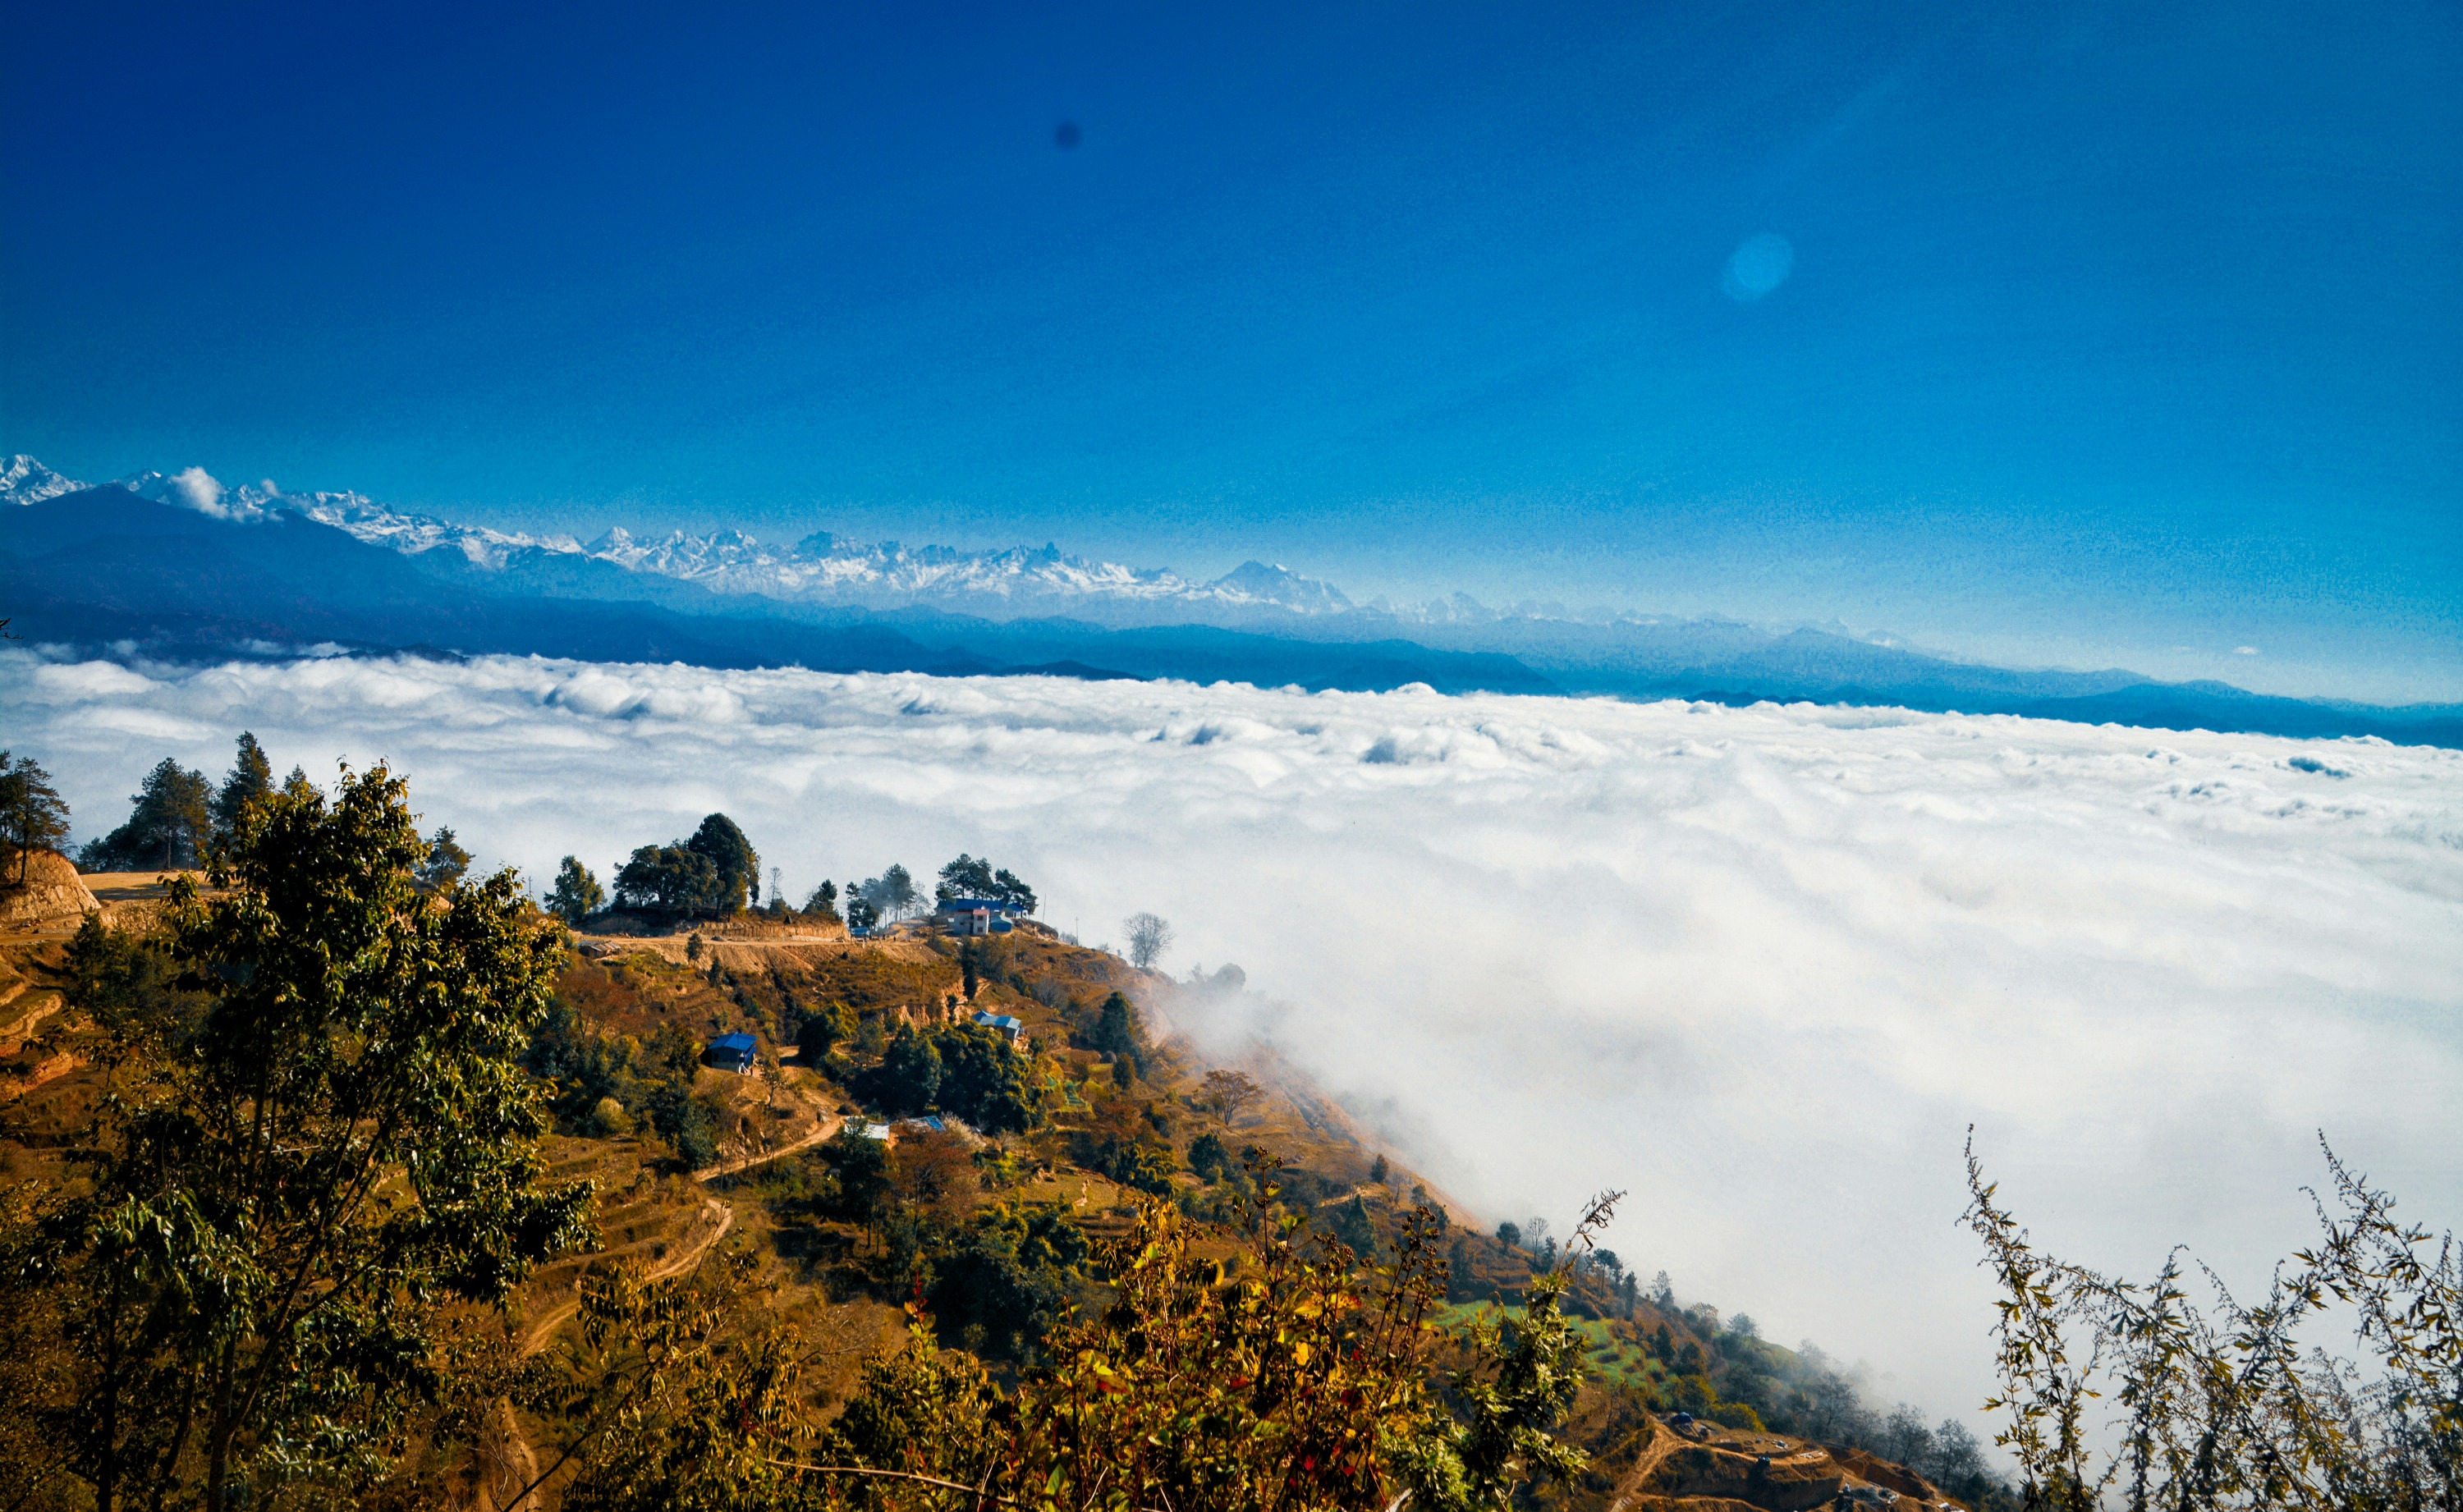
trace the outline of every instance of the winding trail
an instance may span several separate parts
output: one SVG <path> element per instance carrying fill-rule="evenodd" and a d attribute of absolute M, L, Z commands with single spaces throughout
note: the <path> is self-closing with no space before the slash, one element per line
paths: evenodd
<path fill-rule="evenodd" d="M 716 1198 L 707 1199 L 701 1211 L 719 1214 L 717 1224 L 706 1237 L 643 1272 L 644 1281 L 664 1280 L 695 1269 L 708 1249 L 730 1230 L 736 1214 L 733 1208 Z M 578 1310 L 578 1281 L 576 1297 L 548 1310 L 531 1325 L 522 1338 L 521 1352 L 525 1357 L 543 1350 L 556 1330 Z"/>
<path fill-rule="evenodd" d="M 798 1090 L 797 1094 L 817 1115 L 816 1128 L 803 1136 L 778 1148 L 717 1164 L 695 1174 L 695 1180 L 705 1184 L 721 1177 L 761 1165 L 823 1142 L 836 1135 L 844 1123 L 842 1116 L 825 1112 L 811 1098 Z"/>
<path fill-rule="evenodd" d="M 536 1452 L 526 1438 L 509 1398 L 499 1398 L 483 1434 L 481 1485 L 477 1499 L 478 1512 L 540 1512 L 541 1505 L 535 1483 L 540 1478 Z M 643 1272 L 644 1281 L 662 1281 L 691 1271 L 731 1229 L 736 1214 L 733 1207 L 716 1198 L 708 1198 L 700 1211 L 717 1214 L 717 1222 L 705 1237 Z M 543 1350 L 558 1328 L 578 1311 L 578 1282 L 576 1297 L 542 1313 L 524 1332 L 519 1350 L 524 1357 Z M 767 1159 L 789 1152 L 783 1148 L 759 1158 Z"/>

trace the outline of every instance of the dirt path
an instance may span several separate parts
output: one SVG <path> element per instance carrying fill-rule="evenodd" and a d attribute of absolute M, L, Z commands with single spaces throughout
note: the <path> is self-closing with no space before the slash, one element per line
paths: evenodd
<path fill-rule="evenodd" d="M 704 1183 L 767 1163 L 823 1142 L 836 1135 L 844 1120 L 833 1113 L 803 1137 L 774 1149 L 716 1165 L 695 1174 L 695 1180 Z"/>
<path fill-rule="evenodd" d="M 774 1160 L 823 1142 L 836 1135 L 845 1121 L 842 1116 L 831 1112 L 807 1089 L 783 1083 L 785 1090 L 816 1115 L 816 1127 L 804 1136 L 777 1148 L 716 1164 L 695 1175 L 695 1180 L 706 1184 L 715 1179 Z"/>
<path fill-rule="evenodd" d="M 478 1512 L 540 1512 L 541 1504 L 534 1483 L 539 1476 L 537 1456 L 523 1432 L 510 1400 L 500 1397 L 490 1415 L 480 1441 L 481 1484 L 477 1501 Z M 703 1211 L 717 1213 L 717 1224 L 704 1239 L 643 1271 L 645 1281 L 665 1280 L 695 1269 L 711 1248 L 730 1231 L 735 1216 L 734 1208 L 713 1197 L 705 1200 Z M 578 1297 L 557 1306 L 535 1320 L 522 1337 L 521 1353 L 526 1356 L 542 1350 L 557 1329 L 578 1310 Z"/>
<path fill-rule="evenodd" d="M 644 1271 L 644 1281 L 665 1280 L 696 1267 L 706 1253 L 730 1230 L 735 1215 L 732 1207 L 713 1197 L 705 1200 L 703 1211 L 718 1213 L 718 1224 L 706 1238 Z M 578 1311 L 578 1295 L 574 1300 L 559 1304 L 534 1322 L 523 1336 L 521 1351 L 525 1356 L 541 1350 L 557 1328 Z"/>
<path fill-rule="evenodd" d="M 1623 1512 L 1670 1452 L 1687 1441 L 1654 1420 L 1651 1441 L 1637 1455 L 1635 1461 L 1616 1486 L 1607 1512 Z"/>

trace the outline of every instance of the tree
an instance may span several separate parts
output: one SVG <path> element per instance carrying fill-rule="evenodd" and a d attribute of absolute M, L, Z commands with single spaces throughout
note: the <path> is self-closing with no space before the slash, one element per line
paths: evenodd
<path fill-rule="evenodd" d="M 902 1026 L 889 1046 L 871 1082 L 878 1104 L 894 1117 L 927 1113 L 935 1105 L 942 1082 L 943 1064 L 936 1047 L 908 1026 Z"/>
<path fill-rule="evenodd" d="M 1263 1097 L 1265 1090 L 1250 1076 L 1235 1070 L 1218 1069 L 1208 1072 L 1197 1094 L 1200 1105 L 1211 1109 L 1228 1127 L 1234 1122 L 1240 1112 Z"/>
<path fill-rule="evenodd" d="M 212 816 L 215 838 L 227 842 L 236 832 L 241 818 L 247 810 L 271 796 L 274 788 L 270 760 L 251 732 L 244 731 L 238 739 L 234 763 L 212 802 Z"/>
<path fill-rule="evenodd" d="M 1151 913 L 1140 912 L 1123 921 L 1123 930 L 1129 941 L 1131 962 L 1140 969 L 1149 969 L 1160 960 L 1173 940 L 1173 931 L 1167 921 Z"/>
<path fill-rule="evenodd" d="M 435 1397 L 452 1369 L 439 1333 L 450 1308 L 501 1301 L 545 1258 L 588 1237 L 587 1185 L 542 1186 L 543 1091 L 516 1059 L 545 1014 L 562 953 L 559 938 L 527 904 L 511 871 L 425 892 L 415 881 L 425 853 L 401 781 L 381 767 L 342 777 L 335 798 L 284 792 L 247 810 L 210 875 L 221 895 L 208 898 L 188 876 L 174 882 L 166 921 L 170 958 L 211 1000 L 181 1051 L 125 1062 L 90 1155 L 86 1190 L 52 1211 L 33 1259 L 67 1296 L 83 1391 L 62 1447 L 104 1512 L 143 1490 L 155 1504 L 271 1505 L 293 1486 L 345 1501 L 382 1474 L 413 1411 Z"/>
<path fill-rule="evenodd" d="M 839 920 L 838 903 L 839 892 L 835 883 L 825 879 L 807 897 L 802 910 L 805 914 L 817 916 L 829 921 Z"/>
<path fill-rule="evenodd" d="M 578 926 L 585 917 L 599 911 L 605 903 L 605 894 L 594 873 L 569 853 L 562 858 L 554 887 L 547 900 L 547 911 L 565 920 L 570 925 Z"/>
<path fill-rule="evenodd" d="M 462 878 L 469 871 L 472 861 L 471 853 L 459 845 L 454 831 L 448 827 L 439 827 L 428 839 L 426 856 L 416 874 L 420 882 L 433 889 Z"/>
<path fill-rule="evenodd" d="M 30 757 L 11 761 L 9 752 L 0 749 L 0 838 L 15 855 L 17 883 L 24 884 L 33 852 L 57 846 L 69 833 L 69 809 L 53 785 L 49 772 Z"/>
<path fill-rule="evenodd" d="M 1406 1216 L 1390 1264 L 1363 1270 L 1340 1242 L 1299 1237 L 1297 1220 L 1275 1217 L 1272 1163 L 1259 1164 L 1250 1219 L 1239 1231 L 1200 1230 L 1162 1200 L 1141 1200 L 1133 1226 L 1101 1255 L 1112 1303 L 1057 1328 L 1005 1393 L 972 1356 L 939 1348 L 919 1306 L 910 1306 L 905 1341 L 869 1356 L 841 1410 L 826 1420 L 798 1372 L 817 1352 L 791 1327 L 747 1334 L 720 1301 L 750 1284 L 749 1256 L 724 1276 L 651 1284 L 622 1264 L 585 1277 L 576 1400 L 602 1404 L 575 1445 L 580 1468 L 560 1500 L 571 1512 L 1029 1507 L 1054 1512 L 1177 1507 L 1227 1512 L 1504 1511 L 1531 1479 L 1578 1475 L 1586 1457 L 1551 1437 L 1581 1377 L 1584 1338 L 1557 1306 L 1565 1276 L 1539 1277 L 1519 1318 L 1446 1335 L 1428 1325 L 1442 1270 L 1427 1214 Z M 1084 1249 L 1076 1229 L 1056 1211 L 997 1209 L 935 1256 L 948 1273 L 919 1285 L 965 1336 L 1035 1333 L 1057 1322 L 1066 1280 Z M 854 1191 L 878 1201 L 882 1149 L 847 1132 L 829 1147 L 840 1211 Z M 1443 1392 L 1430 1376 L 1451 1363 Z"/>
<path fill-rule="evenodd" d="M 1134 1004 L 1122 993 L 1115 991 L 1107 996 L 1099 1012 L 1097 1025 L 1089 1039 L 1090 1048 L 1112 1054 L 1116 1057 L 1134 1061 L 1143 1051 L 1144 1039 L 1142 1024 Z"/>
<path fill-rule="evenodd" d="M 1188 1149 L 1186 1157 L 1189 1170 L 1210 1183 L 1219 1180 L 1232 1165 L 1232 1158 L 1220 1136 L 1210 1132 L 1192 1139 Z"/>
<path fill-rule="evenodd" d="M 858 884 L 855 891 L 878 917 L 894 920 L 905 917 L 918 906 L 920 900 L 909 873 L 902 864 L 893 864 L 879 876 Z"/>
<path fill-rule="evenodd" d="M 675 918 L 714 917 L 723 898 L 723 882 L 715 865 L 707 855 L 681 845 L 639 847 L 616 875 L 616 903 L 619 908 Z"/>
<path fill-rule="evenodd" d="M 742 830 L 724 813 L 708 813 L 685 847 L 711 861 L 719 881 L 712 908 L 713 917 L 724 917 L 743 910 L 756 898 L 759 888 L 759 858 Z"/>
<path fill-rule="evenodd" d="M 935 1032 L 932 1042 L 940 1059 L 941 1076 L 936 1094 L 937 1107 L 963 1119 L 984 1134 L 994 1135 L 1031 1132 L 1042 1122 L 1049 1090 L 1032 1056 L 992 1029 L 954 1025 Z"/>
<path fill-rule="evenodd" d="M 80 853 L 79 864 L 89 871 L 121 871 L 150 868 L 164 871 L 192 868 L 203 862 L 211 839 L 210 785 L 203 773 L 180 767 L 175 760 L 166 757 L 148 773 L 139 792 L 133 796 L 130 819 L 109 834 L 89 843 Z"/>
<path fill-rule="evenodd" d="M 963 853 L 941 868 L 935 889 L 935 901 L 944 903 L 960 898 L 991 898 L 995 883 L 992 867 L 988 859 L 977 859 Z"/>
<path fill-rule="evenodd" d="M 1020 915 L 1032 916 L 1036 910 L 1039 901 L 1035 892 L 1025 881 L 1004 868 L 996 873 L 991 896 Z"/>
<path fill-rule="evenodd" d="M 963 853 L 941 869 L 935 890 L 935 900 L 945 903 L 956 898 L 981 898 L 1022 914 L 1033 915 L 1038 903 L 1033 888 L 1006 869 L 996 871 L 988 858 L 974 858 Z"/>

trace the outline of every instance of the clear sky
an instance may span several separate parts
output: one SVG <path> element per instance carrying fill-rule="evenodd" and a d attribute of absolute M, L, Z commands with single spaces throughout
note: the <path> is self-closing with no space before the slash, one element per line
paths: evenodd
<path fill-rule="evenodd" d="M 86 478 L 190 464 L 515 527 L 811 529 L 979 546 L 1024 541 L 1197 572 L 1275 558 L 1364 594 L 1474 594 L 1887 628 L 1957 652 L 2380 698 L 2463 696 L 2463 18 L 2453 6 L 1915 6 L 849 8 L 47 6 L 6 0 L 0 167 L 0 444 Z"/>

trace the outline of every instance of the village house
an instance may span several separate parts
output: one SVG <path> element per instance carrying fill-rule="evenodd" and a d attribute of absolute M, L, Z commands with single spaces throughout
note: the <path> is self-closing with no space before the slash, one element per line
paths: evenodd
<path fill-rule="evenodd" d="M 948 934 L 959 936 L 982 936 L 1011 932 L 1014 926 L 1010 916 L 1015 911 L 1012 905 L 998 900 L 960 897 L 943 900 L 935 910 L 936 919 Z"/>
<path fill-rule="evenodd" d="M 703 1059 L 705 1064 L 714 1069 L 745 1074 L 752 1070 L 756 1062 L 757 1045 L 753 1035 L 744 1032 L 735 1032 L 716 1037 L 706 1047 Z"/>
<path fill-rule="evenodd" d="M 1023 1045 L 1025 1026 L 1024 1022 L 1011 1015 L 996 1014 L 987 1011 L 978 1011 L 972 1016 L 971 1023 L 975 1026 L 993 1029 L 1014 1045 Z"/>

